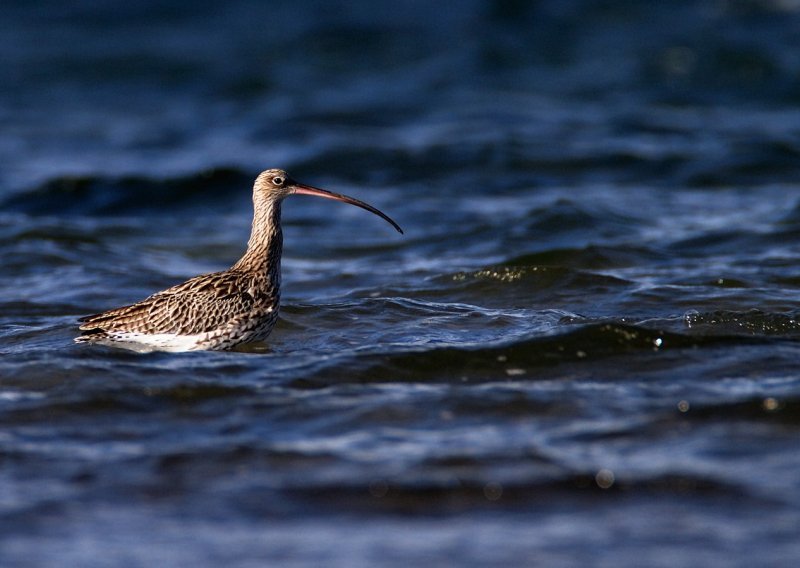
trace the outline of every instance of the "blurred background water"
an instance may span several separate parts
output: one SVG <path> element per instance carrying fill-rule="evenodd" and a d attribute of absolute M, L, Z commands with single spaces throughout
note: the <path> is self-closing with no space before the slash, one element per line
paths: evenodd
<path fill-rule="evenodd" d="M 792 0 L 621 1 L 581 0 L 423 2 L 316 1 L 142 2 L 5 2 L 0 27 L 0 489 L 0 562 L 3 566 L 522 565 L 555 566 L 789 566 L 800 557 L 800 403 L 798 302 L 800 246 L 800 2 Z M 358 209 L 298 196 L 285 203 L 284 306 L 267 354 L 142 354 L 73 344 L 75 317 L 131 302 L 196 274 L 227 268 L 242 252 L 250 229 L 252 180 L 267 167 L 285 167 L 299 180 L 364 199 L 398 219 L 405 237 Z"/>

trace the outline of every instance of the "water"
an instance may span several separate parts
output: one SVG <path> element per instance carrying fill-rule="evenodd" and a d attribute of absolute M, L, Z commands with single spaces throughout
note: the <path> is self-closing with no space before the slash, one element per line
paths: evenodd
<path fill-rule="evenodd" d="M 1 19 L 0 172 L 0 564 L 7 566 L 515 565 L 788 566 L 800 556 L 800 332 L 798 303 L 800 244 L 799 16 L 797 3 L 766 0 L 711 2 L 462 2 L 450 9 L 433 3 L 295 2 L 278 6 L 241 0 L 227 3 L 11 2 Z M 242 253 L 251 220 L 250 187 L 258 171 L 282 166 L 302 181 L 367 200 L 399 221 L 405 237 L 363 210 L 300 196 L 285 202 L 284 306 L 266 354 L 146 354 L 73 344 L 76 317 L 127 303 L 197 274 L 226 268 Z"/>

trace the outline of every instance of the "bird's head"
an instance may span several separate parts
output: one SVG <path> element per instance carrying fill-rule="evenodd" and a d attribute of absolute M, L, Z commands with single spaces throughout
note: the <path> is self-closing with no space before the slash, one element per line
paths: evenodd
<path fill-rule="evenodd" d="M 268 169 L 259 174 L 255 181 L 254 190 L 260 197 L 273 201 L 280 201 L 291 195 L 298 194 L 312 195 L 351 204 L 366 210 L 381 217 L 392 225 L 398 232 L 403 233 L 399 225 L 384 213 L 368 204 L 355 198 L 302 184 L 293 179 L 286 171 L 279 169 Z"/>

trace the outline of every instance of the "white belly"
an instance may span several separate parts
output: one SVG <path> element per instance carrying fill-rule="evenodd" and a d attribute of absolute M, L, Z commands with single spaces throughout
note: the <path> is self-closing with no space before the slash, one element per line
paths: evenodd
<path fill-rule="evenodd" d="M 162 351 L 171 352 L 181 352 L 206 349 L 200 345 L 210 334 L 205 333 L 190 335 L 164 334 L 144 334 L 115 332 L 106 337 L 98 338 L 92 341 L 95 343 L 128 349 L 140 352 Z"/>

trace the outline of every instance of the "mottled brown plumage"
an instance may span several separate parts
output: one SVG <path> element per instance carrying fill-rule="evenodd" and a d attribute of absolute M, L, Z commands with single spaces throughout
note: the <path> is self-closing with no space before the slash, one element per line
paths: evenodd
<path fill-rule="evenodd" d="M 253 190 L 254 216 L 251 234 L 245 254 L 228 270 L 199 276 L 150 296 L 136 303 L 79 319 L 82 335 L 75 341 L 111 344 L 128 347 L 177 351 L 190 350 L 224 350 L 266 339 L 277 321 L 280 296 L 280 265 L 282 249 L 282 235 L 280 221 L 282 200 L 293 194 L 315 195 L 356 205 L 384 218 L 402 233 L 400 227 L 386 215 L 369 205 L 353 198 L 300 184 L 292 179 L 283 170 L 273 169 L 262 172 L 256 179 Z"/>

